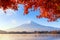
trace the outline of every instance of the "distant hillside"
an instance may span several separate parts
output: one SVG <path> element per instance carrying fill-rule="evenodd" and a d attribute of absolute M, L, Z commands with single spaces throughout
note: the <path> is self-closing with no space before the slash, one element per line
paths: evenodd
<path fill-rule="evenodd" d="M 0 34 L 4 34 L 8 32 L 1 30 L 0 29 Z"/>
<path fill-rule="evenodd" d="M 59 28 L 56 28 L 48 26 L 41 25 L 36 23 L 32 21 L 31 22 L 24 24 L 14 28 L 8 29 L 10 31 L 51 31 L 56 30 L 60 30 Z"/>

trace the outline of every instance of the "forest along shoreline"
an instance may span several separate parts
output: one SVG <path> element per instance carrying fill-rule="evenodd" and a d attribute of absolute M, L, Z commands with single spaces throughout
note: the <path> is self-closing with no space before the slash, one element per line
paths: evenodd
<path fill-rule="evenodd" d="M 17 32 L 12 31 L 8 32 L 4 31 L 0 31 L 0 34 L 60 34 L 60 31 L 37 31 L 31 32 L 21 31 L 23 32 L 15 31 Z"/>

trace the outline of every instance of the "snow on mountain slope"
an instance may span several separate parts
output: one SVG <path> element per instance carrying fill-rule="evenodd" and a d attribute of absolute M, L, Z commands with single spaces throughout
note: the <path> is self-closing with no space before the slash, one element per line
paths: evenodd
<path fill-rule="evenodd" d="M 15 28 L 7 29 L 10 31 L 51 31 L 56 30 L 60 30 L 59 28 L 56 28 L 48 26 L 41 25 L 36 23 L 32 21 L 29 22 L 25 24 L 23 24 Z"/>

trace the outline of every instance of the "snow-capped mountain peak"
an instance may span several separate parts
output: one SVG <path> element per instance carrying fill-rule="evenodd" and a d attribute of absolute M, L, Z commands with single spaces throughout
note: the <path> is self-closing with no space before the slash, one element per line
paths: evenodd
<path fill-rule="evenodd" d="M 37 23 L 32 21 L 29 21 L 28 23 L 26 22 L 25 24 L 23 24 L 15 28 L 12 28 L 12 29 L 8 29 L 12 31 L 13 30 L 13 31 L 53 31 L 53 30 L 60 30 L 60 29 L 57 28 L 51 27 L 50 26 L 44 26 L 44 25 L 41 25 Z M 27 24 L 26 24 L 27 23 Z"/>

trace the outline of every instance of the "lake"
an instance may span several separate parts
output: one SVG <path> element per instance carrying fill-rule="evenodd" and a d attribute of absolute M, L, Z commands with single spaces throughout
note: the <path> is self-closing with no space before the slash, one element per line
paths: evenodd
<path fill-rule="evenodd" d="M 55 35 L 51 34 L 0 34 L 0 40 L 60 40 L 60 34 L 53 34 Z"/>

